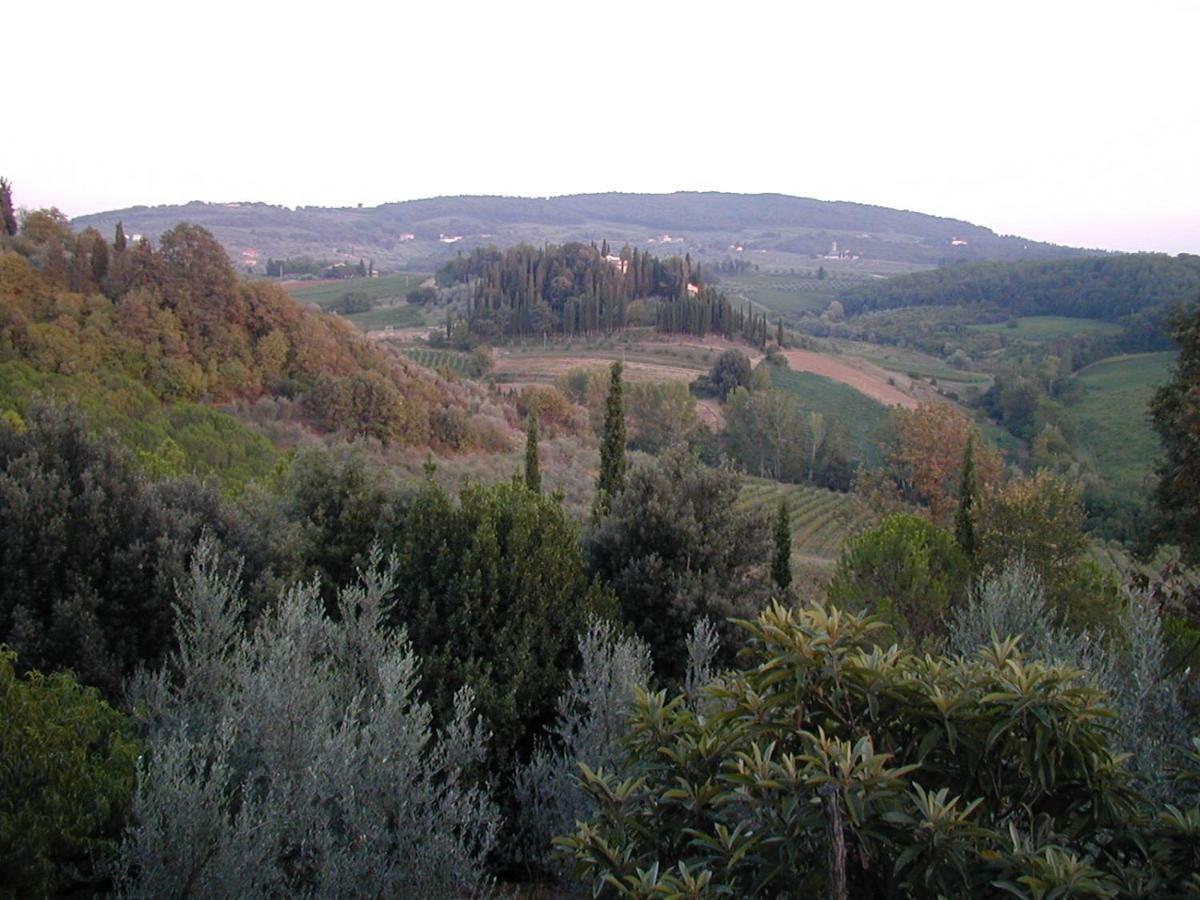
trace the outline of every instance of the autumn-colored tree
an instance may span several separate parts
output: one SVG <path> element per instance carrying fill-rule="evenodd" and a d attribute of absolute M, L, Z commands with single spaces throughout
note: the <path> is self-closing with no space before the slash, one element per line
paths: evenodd
<path fill-rule="evenodd" d="M 950 523 L 956 509 L 968 441 L 975 438 L 972 455 L 976 483 L 984 489 L 999 483 L 1004 465 L 998 453 L 979 439 L 978 430 L 966 416 L 947 403 L 928 401 L 921 403 L 915 410 L 895 412 L 896 439 L 890 453 L 890 468 L 907 500 L 927 504 L 933 519 L 944 526 Z"/>

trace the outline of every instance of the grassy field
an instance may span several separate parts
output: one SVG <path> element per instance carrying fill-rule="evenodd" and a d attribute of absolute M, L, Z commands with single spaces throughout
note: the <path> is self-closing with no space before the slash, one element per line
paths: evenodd
<path fill-rule="evenodd" d="M 1035 316 L 1016 318 L 1016 327 L 1009 327 L 1007 323 L 977 324 L 967 326 L 970 330 L 983 333 L 997 333 L 1011 339 L 1017 339 L 1032 342 L 1043 342 L 1071 336 L 1076 334 L 1107 335 L 1119 334 L 1122 330 L 1121 325 L 1092 319 L 1057 316 Z"/>
<path fill-rule="evenodd" d="M 422 309 L 401 301 L 399 304 L 380 306 L 367 312 L 343 316 L 347 321 L 364 331 L 379 330 L 391 327 L 411 327 L 426 324 L 426 319 Z"/>
<path fill-rule="evenodd" d="M 358 278 L 311 282 L 295 282 L 284 285 L 295 300 L 305 303 L 315 303 L 327 310 L 349 293 L 364 293 L 379 304 L 370 311 L 343 316 L 347 321 L 364 331 L 385 329 L 391 327 L 411 327 L 425 324 L 426 319 L 422 308 L 408 304 L 405 299 L 407 292 L 418 286 L 430 276 L 424 274 L 411 273 L 375 278 Z"/>
<path fill-rule="evenodd" d="M 985 385 L 990 382 L 990 376 L 982 373 L 959 370 L 945 365 L 938 357 L 909 348 L 878 344 L 870 344 L 860 341 L 834 340 L 829 342 L 843 353 L 859 357 L 889 371 L 963 385 Z"/>
<path fill-rule="evenodd" d="M 813 410 L 823 413 L 828 421 L 840 423 L 847 433 L 852 458 L 873 467 L 881 462 L 881 451 L 878 444 L 880 430 L 888 415 L 887 407 L 849 386 L 815 374 L 795 371 L 779 367 L 771 367 L 770 371 L 773 387 L 795 394 L 805 410 Z"/>
<path fill-rule="evenodd" d="M 327 308 L 349 293 L 363 293 L 375 300 L 404 297 L 408 291 L 418 286 L 430 276 L 426 274 L 408 273 L 374 278 L 358 278 L 324 281 L 287 283 L 285 287 L 292 296 L 300 302 L 314 303 Z"/>
<path fill-rule="evenodd" d="M 1112 357 L 1085 368 L 1077 376 L 1084 388 L 1083 399 L 1066 408 L 1067 423 L 1074 441 L 1080 452 L 1114 490 L 1134 492 L 1142 490 L 1160 446 L 1148 418 L 1148 405 L 1156 387 L 1167 381 L 1175 356 L 1172 351 Z"/>
<path fill-rule="evenodd" d="M 785 315 L 826 309 L 846 283 L 834 279 L 819 280 L 814 276 L 797 275 L 788 273 L 762 272 L 723 277 L 720 287 L 731 296 L 740 296 L 769 311 Z"/>
<path fill-rule="evenodd" d="M 811 485 L 786 484 L 748 476 L 738 502 L 740 507 L 748 509 L 756 508 L 774 511 L 781 497 L 787 499 L 793 540 L 794 560 L 797 556 L 801 562 L 824 562 L 829 565 L 836 559 L 846 538 L 868 524 L 870 517 L 869 512 L 855 495 L 835 492 Z"/>

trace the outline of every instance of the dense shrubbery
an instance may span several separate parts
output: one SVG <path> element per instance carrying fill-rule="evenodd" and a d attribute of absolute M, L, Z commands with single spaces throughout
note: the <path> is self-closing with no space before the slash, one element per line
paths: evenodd
<path fill-rule="evenodd" d="M 498 818 L 484 788 L 473 785 L 467 773 L 483 761 L 485 736 L 474 717 L 470 689 L 460 690 L 439 734 L 434 737 L 432 711 L 418 696 L 420 664 L 401 630 L 386 625 L 397 569 L 375 553 L 362 572 L 362 585 L 339 592 L 335 620 L 328 617 L 314 585 L 292 588 L 250 633 L 243 625 L 248 609 L 234 573 L 222 572 L 215 547 L 202 542 L 183 588 L 176 630 L 178 649 L 167 669 L 134 685 L 135 703 L 148 728 L 147 753 L 139 765 L 133 822 L 115 869 L 122 895 L 136 897 L 188 896 L 249 897 L 296 895 L 366 897 L 409 895 L 452 896 L 486 881 L 484 861 L 496 838 Z"/>
<path fill-rule="evenodd" d="M 69 667 L 87 683 L 102 688 L 110 698 L 118 695 L 122 681 L 139 665 L 156 662 L 169 647 L 175 579 L 182 576 L 195 543 L 205 530 L 220 538 L 247 559 L 247 574 L 257 591 L 273 579 L 268 537 L 210 488 L 191 481 L 148 481 L 129 454 L 110 437 L 92 437 L 80 414 L 69 406 L 45 405 L 30 410 L 22 431 L 0 424 L 0 637 L 17 652 L 20 665 L 50 671 Z"/>
<path fill-rule="evenodd" d="M 1196 837 L 1200 835 L 1200 811 L 1153 810 L 1136 793 L 1110 741 L 1103 695 L 1071 668 L 1025 660 L 1013 642 L 998 641 L 973 657 L 930 657 L 876 646 L 872 621 L 822 608 L 792 611 L 776 606 L 745 626 L 753 644 L 748 669 L 719 676 L 704 690 L 708 705 L 699 712 L 681 697 L 641 693 L 630 727 L 627 760 L 613 770 L 584 770 L 584 784 L 598 811 L 559 845 L 598 894 L 610 896 L 820 895 L 835 897 L 956 896 L 1159 896 L 1195 887 Z"/>
<path fill-rule="evenodd" d="M 768 568 L 771 552 L 769 525 L 761 515 L 740 511 L 734 507 L 741 481 L 733 471 L 707 468 L 686 450 L 677 448 L 629 474 L 623 491 L 614 498 L 611 511 L 585 538 L 590 568 L 617 592 L 622 616 L 649 643 L 660 673 L 669 678 L 683 677 L 685 641 L 698 617 L 711 617 L 724 627 L 728 617 L 750 615 L 763 603 L 771 588 Z"/>
<path fill-rule="evenodd" d="M 139 748 L 133 737 L 132 722 L 102 700 L 96 690 L 79 684 L 71 674 L 62 672 L 47 676 L 35 672 L 18 679 L 13 667 L 14 655 L 0 647 L 0 898 L 40 897 L 97 885 L 102 873 L 97 866 L 119 837 L 134 786 L 134 770 Z"/>

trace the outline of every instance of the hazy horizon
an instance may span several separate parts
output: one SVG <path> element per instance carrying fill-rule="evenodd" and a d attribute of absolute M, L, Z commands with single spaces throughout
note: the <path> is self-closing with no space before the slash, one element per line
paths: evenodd
<path fill-rule="evenodd" d="M 1200 30 L 1200 8 L 1183 0 L 1159 0 L 1138 8 L 1102 3 L 1007 3 L 1001 13 L 948 3 L 856 4 L 851 14 L 813 3 L 783 10 L 748 3 L 733 17 L 692 3 L 612 4 L 599 13 L 538 3 L 379 11 L 355 1 L 324 10 L 213 3 L 199 19 L 136 1 L 116 15 L 94 5 L 69 6 L 73 27 L 63 30 L 61 10 L 24 5 L 10 12 L 12 72 L 37 72 L 38 90 L 11 91 L 5 120 L 18 123 L 0 166 L 22 207 L 57 206 L 71 216 L 135 206 L 205 201 L 353 207 L 448 195 L 556 196 L 585 193 L 669 193 L 680 190 L 783 194 L 896 208 L 969 221 L 1001 233 L 1087 248 L 1200 252 L 1200 102 L 1192 88 L 1189 43 Z"/>

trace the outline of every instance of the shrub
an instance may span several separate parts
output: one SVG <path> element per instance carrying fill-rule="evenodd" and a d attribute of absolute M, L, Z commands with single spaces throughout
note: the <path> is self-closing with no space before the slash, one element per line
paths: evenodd
<path fill-rule="evenodd" d="M 948 624 L 948 647 L 963 656 L 981 651 L 997 640 L 1020 636 L 1022 654 L 1028 659 L 1074 667 L 1086 672 L 1105 693 L 1118 717 L 1113 725 L 1115 747 L 1130 755 L 1129 768 L 1144 786 L 1160 797 L 1175 794 L 1170 772 L 1179 748 L 1185 746 L 1186 725 L 1177 685 L 1168 677 L 1163 626 L 1158 611 L 1143 593 L 1129 594 L 1112 634 L 1082 632 L 1066 628 L 1047 600 L 1040 576 L 1019 558 L 974 586 L 966 602 L 953 613 Z"/>
<path fill-rule="evenodd" d="M 68 672 L 46 676 L 33 672 L 19 679 L 14 670 L 15 654 L 0 647 L 0 897 L 38 897 L 94 882 L 103 855 L 115 847 L 133 790 L 137 745 L 132 736 L 132 723 L 102 700 L 97 691 L 80 684 Z"/>
<path fill-rule="evenodd" d="M 423 657 L 422 684 L 439 715 L 451 712 L 457 691 L 469 684 L 474 689 L 482 715 L 490 728 L 498 766 L 507 771 L 532 749 L 534 736 L 553 720 L 556 699 L 565 687 L 575 660 L 576 643 L 592 614 L 611 614 L 611 596 L 589 580 L 580 547 L 578 527 L 567 515 L 557 497 L 534 493 L 518 481 L 466 487 L 456 503 L 431 482 L 409 501 L 395 529 L 380 536 L 386 545 L 395 546 L 399 566 L 394 623 L 406 628 L 416 651 Z"/>
<path fill-rule="evenodd" d="M 730 470 L 708 468 L 683 448 L 673 448 L 652 463 L 632 470 L 623 491 L 614 499 L 611 511 L 586 537 L 586 550 L 592 571 L 613 587 L 620 601 L 622 616 L 651 646 L 660 675 L 674 679 L 683 677 L 686 639 L 697 619 L 707 616 L 723 624 L 728 635 L 728 617 L 754 614 L 771 590 L 768 566 L 771 553 L 770 527 L 766 517 L 757 511 L 745 512 L 735 507 L 742 479 Z"/>
<path fill-rule="evenodd" d="M 597 812 L 578 782 L 578 763 L 612 769 L 624 756 L 620 743 L 626 729 L 626 720 L 633 708 L 635 688 L 648 688 L 651 672 L 649 649 L 639 638 L 619 636 L 611 623 L 594 619 L 579 640 L 580 665 L 557 702 L 557 722 L 549 729 L 549 738 L 538 745 L 530 761 L 516 768 L 515 793 L 518 805 L 518 844 L 527 863 L 543 865 L 551 849 L 552 839 Z"/>
<path fill-rule="evenodd" d="M 847 544 L 839 559 L 829 589 L 830 601 L 849 609 L 870 611 L 888 623 L 898 636 L 921 640 L 932 636 L 940 629 L 942 619 L 963 596 L 969 575 L 969 562 L 951 535 L 920 516 L 895 513 Z"/>
<path fill-rule="evenodd" d="M 290 589 L 252 634 L 242 624 L 246 603 L 239 593 L 236 573 L 221 574 L 212 543 L 200 543 L 188 577 L 181 587 L 177 637 L 179 649 L 168 668 L 135 684 L 133 695 L 148 728 L 148 752 L 139 765 L 133 824 L 126 835 L 116 873 L 121 894 L 136 897 L 197 895 L 239 897 L 299 895 L 363 897 L 462 894 L 484 881 L 483 862 L 495 839 L 498 815 L 483 791 L 466 780 L 466 771 L 482 761 L 484 736 L 473 720 L 471 692 L 460 691 L 444 732 L 433 737 L 431 708 L 417 698 L 419 662 L 403 634 L 385 625 L 396 569 L 373 552 L 359 586 L 340 591 L 337 622 L 327 616 L 314 585 Z"/>
<path fill-rule="evenodd" d="M 746 669 L 719 677 L 704 690 L 713 706 L 700 715 L 681 697 L 640 693 L 627 738 L 628 759 L 613 770 L 583 769 L 583 782 L 598 812 L 556 843 L 598 896 L 780 896 L 885 897 L 1112 896 L 1138 882 L 1160 896 L 1193 877 L 1185 836 L 1200 831 L 1200 814 L 1167 810 L 1177 821 L 1155 825 L 1162 856 L 1128 847 L 1109 855 L 1113 834 L 1139 835 L 1149 809 L 1130 786 L 1110 742 L 1101 695 L 1070 668 L 1025 660 L 1012 642 L 998 642 L 973 657 L 918 656 L 896 648 L 880 650 L 873 635 L 881 623 L 829 609 L 788 610 L 776 605 L 745 625 L 751 640 Z"/>

